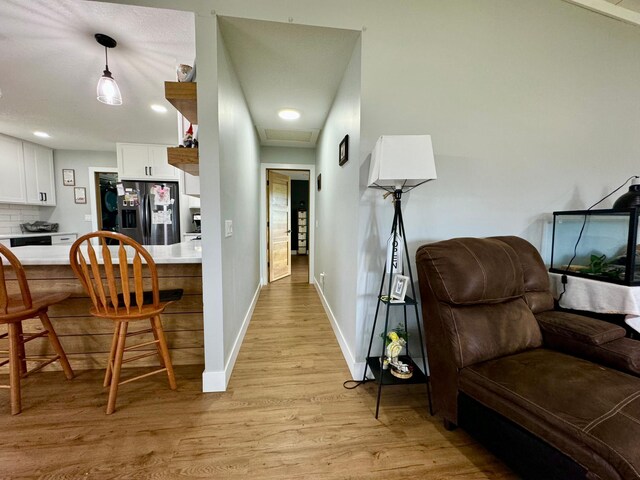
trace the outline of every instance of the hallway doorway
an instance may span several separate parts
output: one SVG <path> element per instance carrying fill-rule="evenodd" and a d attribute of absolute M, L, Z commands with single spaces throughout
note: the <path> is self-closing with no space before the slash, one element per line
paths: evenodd
<path fill-rule="evenodd" d="M 315 172 L 315 165 L 283 164 L 262 164 L 261 220 L 261 268 L 262 284 L 266 285 L 273 282 L 292 283 L 313 283 L 313 240 L 315 211 L 313 180 Z"/>

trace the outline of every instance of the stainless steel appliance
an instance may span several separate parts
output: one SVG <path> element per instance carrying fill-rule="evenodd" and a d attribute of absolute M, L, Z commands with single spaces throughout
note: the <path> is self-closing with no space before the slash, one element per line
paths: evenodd
<path fill-rule="evenodd" d="M 192 218 L 194 226 L 194 232 L 196 233 L 200 233 L 201 231 L 201 216 L 200 212 L 198 212 L 193 214 Z"/>
<path fill-rule="evenodd" d="M 10 246 L 13 247 L 41 245 L 52 245 L 52 239 L 50 235 L 33 235 L 35 236 L 30 236 L 11 238 L 10 241 Z"/>
<path fill-rule="evenodd" d="M 119 231 L 144 245 L 168 245 L 180 242 L 179 203 L 178 182 L 122 181 L 118 186 L 118 205 Z"/>

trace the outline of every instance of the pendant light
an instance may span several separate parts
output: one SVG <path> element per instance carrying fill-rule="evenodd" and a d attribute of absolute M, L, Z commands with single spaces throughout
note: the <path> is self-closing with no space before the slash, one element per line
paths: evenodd
<path fill-rule="evenodd" d="M 117 43 L 114 39 L 104 34 L 97 33 L 95 36 L 96 41 L 101 45 L 105 47 L 105 69 L 102 76 L 99 81 L 97 87 L 97 100 L 108 105 L 122 105 L 122 97 L 119 88 L 108 67 L 108 62 L 107 49 L 116 47 Z"/>

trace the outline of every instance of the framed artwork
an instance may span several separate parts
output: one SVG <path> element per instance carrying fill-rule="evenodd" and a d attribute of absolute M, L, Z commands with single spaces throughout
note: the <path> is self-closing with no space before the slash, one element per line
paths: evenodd
<path fill-rule="evenodd" d="M 75 186 L 75 170 L 73 169 L 64 169 L 62 170 L 63 176 L 63 185 L 66 186 Z"/>
<path fill-rule="evenodd" d="M 86 188 L 84 187 L 75 187 L 74 190 L 74 200 L 76 204 L 85 204 L 87 203 L 86 194 Z"/>
<path fill-rule="evenodd" d="M 349 135 L 345 135 L 345 136 L 339 145 L 339 165 L 341 166 L 345 164 L 348 160 L 348 155 L 349 151 L 348 147 L 349 139 Z"/>
<path fill-rule="evenodd" d="M 404 301 L 409 281 L 409 277 L 399 274 L 395 274 L 393 278 L 392 286 L 391 291 L 391 296 L 392 300 L 396 300 L 400 302 Z"/>
<path fill-rule="evenodd" d="M 321 175 L 320 173 L 317 177 L 317 190 L 320 191 L 321 189 Z"/>

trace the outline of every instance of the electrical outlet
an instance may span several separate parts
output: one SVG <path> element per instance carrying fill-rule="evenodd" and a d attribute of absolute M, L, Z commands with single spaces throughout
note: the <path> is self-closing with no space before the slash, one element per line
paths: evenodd
<path fill-rule="evenodd" d="M 325 272 L 321 272 L 320 275 L 320 284 L 321 290 L 325 291 L 324 290 L 325 274 Z"/>
<path fill-rule="evenodd" d="M 225 237 L 229 237 L 232 236 L 233 232 L 232 220 L 225 220 Z"/>
<path fill-rule="evenodd" d="M 84 220 L 87 222 L 91 222 L 92 220 L 92 215 L 90 214 L 85 214 L 84 216 Z"/>

